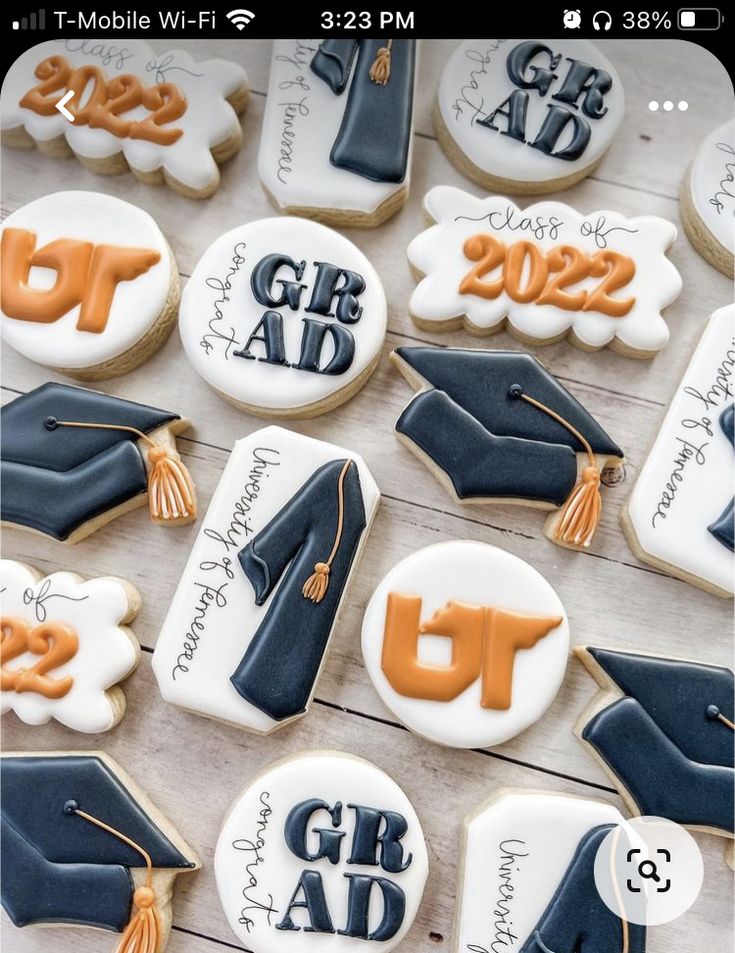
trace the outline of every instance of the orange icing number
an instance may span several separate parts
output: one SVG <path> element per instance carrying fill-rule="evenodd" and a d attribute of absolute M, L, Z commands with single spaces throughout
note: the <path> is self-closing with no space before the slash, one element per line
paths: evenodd
<path fill-rule="evenodd" d="M 626 286 L 635 275 L 635 263 L 631 258 L 611 250 L 603 250 L 591 256 L 571 245 L 557 246 L 544 253 L 532 242 L 520 241 L 506 247 L 505 243 L 489 234 L 478 234 L 467 239 L 462 247 L 465 258 L 478 263 L 462 279 L 459 286 L 459 294 L 473 294 L 488 300 L 496 299 L 504 290 L 515 301 L 525 304 L 535 300 L 538 305 L 549 304 L 568 311 L 593 311 L 613 317 L 623 317 L 633 308 L 636 299 L 632 297 L 621 299 L 612 297 L 612 293 Z M 588 277 L 598 277 L 603 279 L 596 288 L 571 293 L 563 290 Z M 485 280 L 485 276 L 499 267 L 503 268 L 501 274 L 492 280 Z"/>
<path fill-rule="evenodd" d="M 2 233 L 1 245 L 2 259 L 0 267 L 0 306 L 4 314 L 11 318 L 40 323 L 53 323 L 79 304 L 81 308 L 76 326 L 78 330 L 99 333 L 105 330 L 117 283 L 135 279 L 146 272 L 161 259 L 156 250 L 112 245 L 98 245 L 67 238 L 57 239 L 36 251 L 36 233 L 24 229 L 8 228 Z M 35 266 L 54 269 L 58 274 L 52 289 L 38 290 L 29 287 L 30 268 Z"/>
<path fill-rule="evenodd" d="M 505 710 L 511 708 L 513 669 L 516 651 L 529 649 L 561 623 L 562 617 L 540 616 L 514 612 L 487 606 L 450 602 L 425 623 L 420 622 L 422 598 L 391 592 L 388 596 L 381 663 L 382 669 L 393 689 L 403 696 L 444 702 L 454 700 L 481 676 L 481 706 L 486 709 Z M 423 664 L 418 657 L 418 641 L 421 634 L 434 634 L 452 639 L 452 659 L 448 666 Z"/>
<path fill-rule="evenodd" d="M 1 691 L 32 692 L 50 699 L 58 699 L 64 697 L 72 687 L 74 679 L 70 676 L 60 679 L 51 678 L 47 673 L 59 667 L 70 660 L 76 655 L 79 645 L 77 634 L 71 626 L 60 622 L 43 622 L 32 629 L 25 620 L 14 617 L 3 617 L 0 621 L 2 636 L 0 643 L 0 687 Z M 28 669 L 7 669 L 6 663 L 26 652 L 30 652 L 41 657 L 35 665 Z"/>
<path fill-rule="evenodd" d="M 147 140 L 163 146 L 171 145 L 183 135 L 183 129 L 161 127 L 181 118 L 185 114 L 187 106 L 185 97 L 174 84 L 166 82 L 147 88 L 132 74 L 114 78 L 108 83 L 102 70 L 93 64 L 74 68 L 63 56 L 51 56 L 36 66 L 35 75 L 41 82 L 26 93 L 19 102 L 20 106 L 46 116 L 55 115 L 57 104 L 65 89 L 73 91 L 74 95 L 67 108 L 75 115 L 75 126 L 88 125 L 92 128 L 102 128 L 119 138 Z M 121 119 L 119 115 L 140 106 L 152 112 L 150 116 L 139 121 Z M 85 98 L 91 83 L 91 90 Z M 60 96 L 51 97 L 54 92 Z"/>

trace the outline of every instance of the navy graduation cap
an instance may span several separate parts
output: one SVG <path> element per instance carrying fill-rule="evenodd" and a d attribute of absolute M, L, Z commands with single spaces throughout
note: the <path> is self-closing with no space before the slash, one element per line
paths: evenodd
<path fill-rule="evenodd" d="M 681 824 L 732 836 L 735 811 L 735 768 L 733 744 L 735 679 L 730 669 L 681 660 L 591 647 L 577 647 L 574 653 L 604 690 L 582 715 L 575 729 L 576 735 L 596 752 L 634 814 L 660 816 Z"/>
<path fill-rule="evenodd" d="M 34 530 L 59 540 L 75 542 L 92 532 L 97 526 L 148 500 L 152 520 L 170 524 L 190 522 L 196 516 L 196 497 L 191 479 L 176 451 L 174 435 L 190 425 L 175 413 L 68 385 L 49 382 L 1 408 L 0 473 L 3 488 L 0 512 L 3 523 Z"/>
<path fill-rule="evenodd" d="M 586 409 L 531 355 L 517 352 L 419 347 L 403 347 L 391 353 L 391 359 L 412 386 L 420 390 L 400 416 L 395 431 L 414 453 L 440 473 L 440 478 L 459 501 L 525 501 L 557 512 L 546 531 L 554 541 L 573 548 L 589 546 L 600 516 L 600 472 L 603 467 L 621 465 L 625 454 Z M 578 455 L 587 456 L 580 475 Z"/>
<path fill-rule="evenodd" d="M 97 927 L 124 933 L 118 951 L 158 952 L 170 925 L 170 887 L 161 880 L 200 866 L 197 857 L 150 803 L 143 804 L 118 766 L 107 755 L 97 752 L 80 754 L 10 754 L 2 756 L 2 819 L 1 902 L 15 926 L 61 923 Z"/>

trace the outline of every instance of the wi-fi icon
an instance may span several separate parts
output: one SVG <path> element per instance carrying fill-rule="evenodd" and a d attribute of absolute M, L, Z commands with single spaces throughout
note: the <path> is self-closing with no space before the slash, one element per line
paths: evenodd
<path fill-rule="evenodd" d="M 242 30 L 254 19 L 255 15 L 253 12 L 245 9 L 234 9 L 227 13 L 226 16 L 238 30 Z"/>

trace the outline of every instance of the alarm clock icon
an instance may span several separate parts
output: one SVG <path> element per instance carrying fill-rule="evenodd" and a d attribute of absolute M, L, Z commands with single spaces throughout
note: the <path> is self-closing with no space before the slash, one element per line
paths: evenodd
<path fill-rule="evenodd" d="M 565 29 L 579 29 L 581 25 L 581 10 L 564 10 L 563 22 Z"/>

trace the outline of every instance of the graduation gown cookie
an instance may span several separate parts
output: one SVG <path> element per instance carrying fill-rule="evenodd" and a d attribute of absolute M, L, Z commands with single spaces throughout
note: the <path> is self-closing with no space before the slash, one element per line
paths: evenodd
<path fill-rule="evenodd" d="M 575 654 L 603 690 L 581 715 L 574 733 L 602 764 L 634 814 L 660 816 L 680 824 L 732 837 L 735 808 L 735 764 L 733 758 L 733 697 L 735 693 L 735 680 L 730 669 L 683 660 L 586 646 L 575 648 Z"/>
<path fill-rule="evenodd" d="M 645 953 L 645 927 L 625 921 L 604 904 L 593 878 L 596 852 L 607 835 L 624 822 L 620 812 L 608 803 L 541 791 L 500 790 L 467 818 L 463 826 L 459 878 L 458 903 L 452 952 L 517 950 L 521 953 L 577 953 L 583 949 L 603 953 Z"/>
<path fill-rule="evenodd" d="M 175 435 L 190 427 L 189 421 L 174 413 L 81 388 L 49 382 L 4 406 L 0 412 L 0 473 L 3 489 L 0 506 L 3 525 L 30 530 L 74 544 L 118 516 L 148 502 L 152 521 L 166 525 L 186 524 L 196 518 L 196 497 L 193 483 L 176 450 Z"/>
<path fill-rule="evenodd" d="M 362 459 L 349 451 L 275 427 L 268 427 L 236 442 L 186 566 L 157 642 L 152 664 L 164 699 L 178 705 L 265 734 L 306 713 L 326 655 L 328 644 L 378 503 L 379 491 Z"/>
<path fill-rule="evenodd" d="M 532 355 L 513 352 L 418 347 L 404 348 L 392 352 L 391 361 L 418 392 L 400 416 L 395 429 L 399 439 L 428 466 L 453 497 L 460 502 L 526 502 L 537 507 L 554 511 L 547 521 L 544 533 L 553 541 L 572 548 L 588 547 L 597 525 L 601 504 L 599 490 L 601 469 L 622 465 L 624 453 L 590 414 Z"/>
<path fill-rule="evenodd" d="M 110 757 L 101 752 L 76 753 L 15 753 L 2 756 L 2 905 L 17 928 L 35 924 L 62 924 L 95 927 L 124 934 L 120 944 L 138 938 L 136 953 L 158 953 L 166 943 L 172 922 L 171 897 L 172 882 L 178 874 L 200 867 L 197 856 L 163 816 Z"/>

